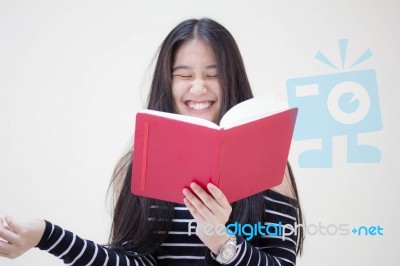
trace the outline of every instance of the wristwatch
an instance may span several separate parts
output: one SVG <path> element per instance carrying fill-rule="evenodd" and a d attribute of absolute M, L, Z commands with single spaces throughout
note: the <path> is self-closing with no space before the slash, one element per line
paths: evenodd
<path fill-rule="evenodd" d="M 221 264 L 226 264 L 230 263 L 236 254 L 237 248 L 236 243 L 237 245 L 237 241 L 235 235 L 232 235 L 226 243 L 221 246 L 217 255 L 215 256 L 212 251 L 211 253 L 211 257 Z"/>

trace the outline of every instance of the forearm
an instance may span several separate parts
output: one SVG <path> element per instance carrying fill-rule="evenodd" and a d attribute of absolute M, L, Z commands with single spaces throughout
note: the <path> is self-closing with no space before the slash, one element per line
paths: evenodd
<path fill-rule="evenodd" d="M 238 247 L 237 254 L 231 265 L 258 265 L 259 262 L 262 265 L 295 265 L 298 245 L 298 232 L 296 228 L 300 225 L 297 216 L 297 204 L 295 200 L 285 197 L 278 193 L 270 191 L 266 191 L 264 197 L 266 205 L 264 215 L 263 227 L 255 228 L 251 235 L 245 234 L 244 227 L 235 231 Z M 259 237 L 257 240 L 248 242 L 244 239 L 251 237 Z M 242 234 L 243 236 L 238 235 L 236 234 Z"/>
<path fill-rule="evenodd" d="M 256 265 L 273 266 L 277 265 L 281 266 L 288 265 L 295 265 L 296 263 L 295 243 L 293 243 L 291 239 L 284 240 L 289 242 L 286 242 L 283 246 L 282 244 L 277 246 L 273 245 L 261 246 L 257 248 L 245 240 L 240 236 L 236 236 L 237 240 L 237 245 L 238 249 L 234 259 L 229 265 L 245 266 L 246 265 Z M 275 242 L 282 241 L 281 239 L 275 239 Z"/>
<path fill-rule="evenodd" d="M 78 266 L 79 265 L 104 265 L 108 266 L 121 265 L 121 266 L 128 265 L 140 265 L 144 266 L 153 265 L 157 265 L 156 260 L 151 256 L 140 256 L 142 257 L 135 256 L 135 252 L 126 252 L 109 249 L 90 241 L 83 239 L 71 232 L 63 229 L 46 221 L 46 228 L 42 238 L 37 246 L 39 249 L 44 250 L 54 255 L 63 260 L 65 264 Z"/>

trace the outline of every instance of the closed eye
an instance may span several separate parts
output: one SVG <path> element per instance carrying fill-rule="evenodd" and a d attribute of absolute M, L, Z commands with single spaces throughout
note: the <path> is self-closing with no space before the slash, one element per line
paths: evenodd
<path fill-rule="evenodd" d="M 173 77 L 177 77 L 187 79 L 192 78 L 192 75 L 177 74 L 174 74 Z"/>

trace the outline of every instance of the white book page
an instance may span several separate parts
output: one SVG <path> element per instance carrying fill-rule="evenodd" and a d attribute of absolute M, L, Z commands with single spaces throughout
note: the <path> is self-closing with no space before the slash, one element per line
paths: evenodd
<path fill-rule="evenodd" d="M 221 119 L 220 126 L 226 129 L 230 128 L 250 122 L 257 120 L 261 118 L 269 116 L 283 111 L 289 109 L 289 107 L 287 103 L 283 101 L 278 101 L 273 98 L 264 96 L 260 96 L 247 100 L 238 104 L 229 110 Z"/>
<path fill-rule="evenodd" d="M 149 114 L 157 116 L 198 125 L 214 129 L 218 129 L 223 128 L 227 129 L 250 122 L 254 121 L 267 116 L 275 114 L 288 109 L 289 107 L 287 103 L 283 101 L 277 101 L 273 98 L 264 96 L 260 96 L 242 102 L 230 109 L 222 118 L 219 126 L 212 122 L 202 118 L 191 116 L 145 109 L 139 112 L 142 113 Z"/>
<path fill-rule="evenodd" d="M 190 116 L 171 113 L 158 111 L 145 109 L 139 112 L 142 113 L 149 114 L 153 115 L 167 118 L 179 121 L 181 121 L 206 127 L 215 129 L 219 129 L 220 127 L 214 123 L 205 119 L 197 117 Z"/>

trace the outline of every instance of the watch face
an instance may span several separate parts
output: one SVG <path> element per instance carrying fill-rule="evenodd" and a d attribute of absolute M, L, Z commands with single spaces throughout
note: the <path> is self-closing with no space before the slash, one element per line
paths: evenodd
<path fill-rule="evenodd" d="M 221 251 L 220 252 L 221 257 L 224 261 L 228 261 L 232 259 L 234 256 L 236 252 L 236 246 L 234 245 L 225 245 Z"/>

